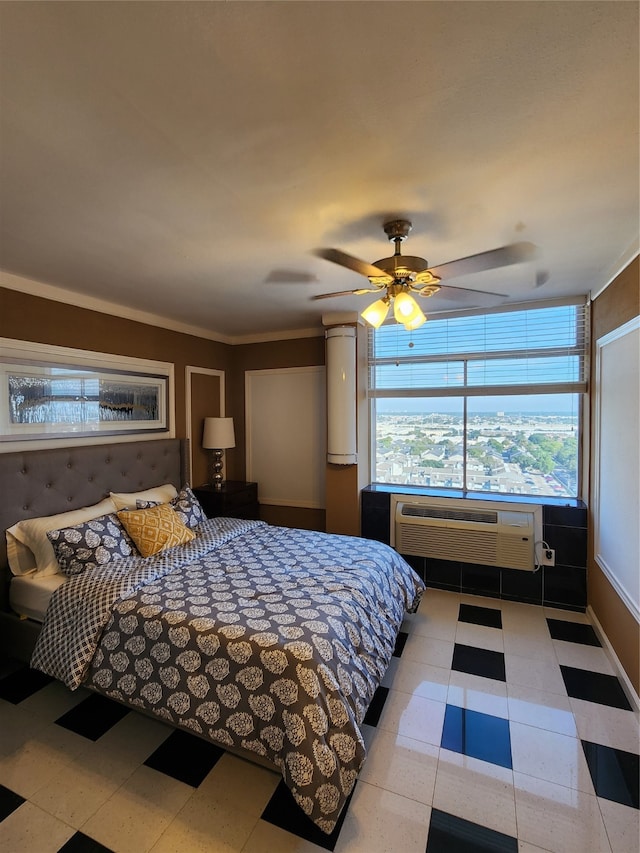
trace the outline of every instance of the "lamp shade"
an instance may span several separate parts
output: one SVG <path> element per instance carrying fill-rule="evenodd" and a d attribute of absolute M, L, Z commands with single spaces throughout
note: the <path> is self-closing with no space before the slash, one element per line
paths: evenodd
<path fill-rule="evenodd" d="M 233 418 L 213 417 L 208 417 L 204 419 L 204 425 L 202 445 L 204 449 L 226 449 L 235 447 L 235 440 Z"/>

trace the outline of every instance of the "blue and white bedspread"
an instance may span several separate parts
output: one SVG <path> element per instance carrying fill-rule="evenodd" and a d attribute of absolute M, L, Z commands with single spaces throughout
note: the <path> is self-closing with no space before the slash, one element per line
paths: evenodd
<path fill-rule="evenodd" d="M 383 544 L 358 538 L 269 526 L 263 522 L 218 518 L 202 522 L 193 541 L 150 558 L 126 558 L 71 578 L 53 594 L 31 664 L 76 689 L 81 683 L 113 698 L 147 710 L 177 726 L 182 726 L 219 744 L 257 753 L 277 765 L 299 806 L 324 832 L 331 833 L 366 755 L 360 727 L 368 705 L 389 664 L 404 612 L 416 609 L 425 586 L 398 553 Z"/>

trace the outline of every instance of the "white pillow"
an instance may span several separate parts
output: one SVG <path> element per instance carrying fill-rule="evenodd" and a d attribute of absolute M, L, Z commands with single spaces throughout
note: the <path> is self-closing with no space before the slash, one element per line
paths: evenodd
<path fill-rule="evenodd" d="M 98 504 L 59 514 L 45 517 L 25 519 L 7 529 L 7 549 L 10 568 L 14 574 L 23 574 L 33 570 L 26 567 L 27 562 L 22 555 L 16 553 L 17 548 L 11 546 L 11 537 L 15 537 L 17 541 L 31 550 L 35 559 L 35 573 L 41 576 L 53 575 L 61 571 L 52 546 L 46 535 L 47 531 L 71 526 L 115 512 L 115 503 L 109 498 L 105 498 Z"/>
<path fill-rule="evenodd" d="M 137 509 L 136 500 L 153 501 L 159 503 L 167 503 L 177 496 L 177 489 L 171 484 L 164 484 L 164 485 L 133 493 L 115 493 L 111 492 L 110 496 L 118 511 L 124 510 Z"/>
<path fill-rule="evenodd" d="M 36 560 L 32 551 L 7 530 L 6 533 L 7 558 L 11 570 L 14 575 L 25 575 L 36 571 Z"/>

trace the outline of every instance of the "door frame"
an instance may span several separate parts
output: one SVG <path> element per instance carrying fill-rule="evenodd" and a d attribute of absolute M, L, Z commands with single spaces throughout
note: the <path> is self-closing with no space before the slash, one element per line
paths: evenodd
<path fill-rule="evenodd" d="M 201 374 L 218 377 L 220 385 L 220 394 L 219 407 L 220 417 L 225 417 L 225 370 L 205 368 L 196 366 L 187 365 L 185 369 L 185 400 L 186 432 L 189 439 L 188 476 L 190 483 L 192 480 L 192 459 L 193 455 L 192 428 L 191 410 L 192 396 L 192 376 L 195 374 Z"/>

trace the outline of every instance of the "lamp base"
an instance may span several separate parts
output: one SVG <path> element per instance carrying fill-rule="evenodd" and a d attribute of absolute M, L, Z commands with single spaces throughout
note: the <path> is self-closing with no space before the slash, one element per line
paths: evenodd
<path fill-rule="evenodd" d="M 210 485 L 216 489 L 221 489 L 224 482 L 223 475 L 223 449 L 217 449 L 212 451 L 212 459 L 210 473 Z"/>

